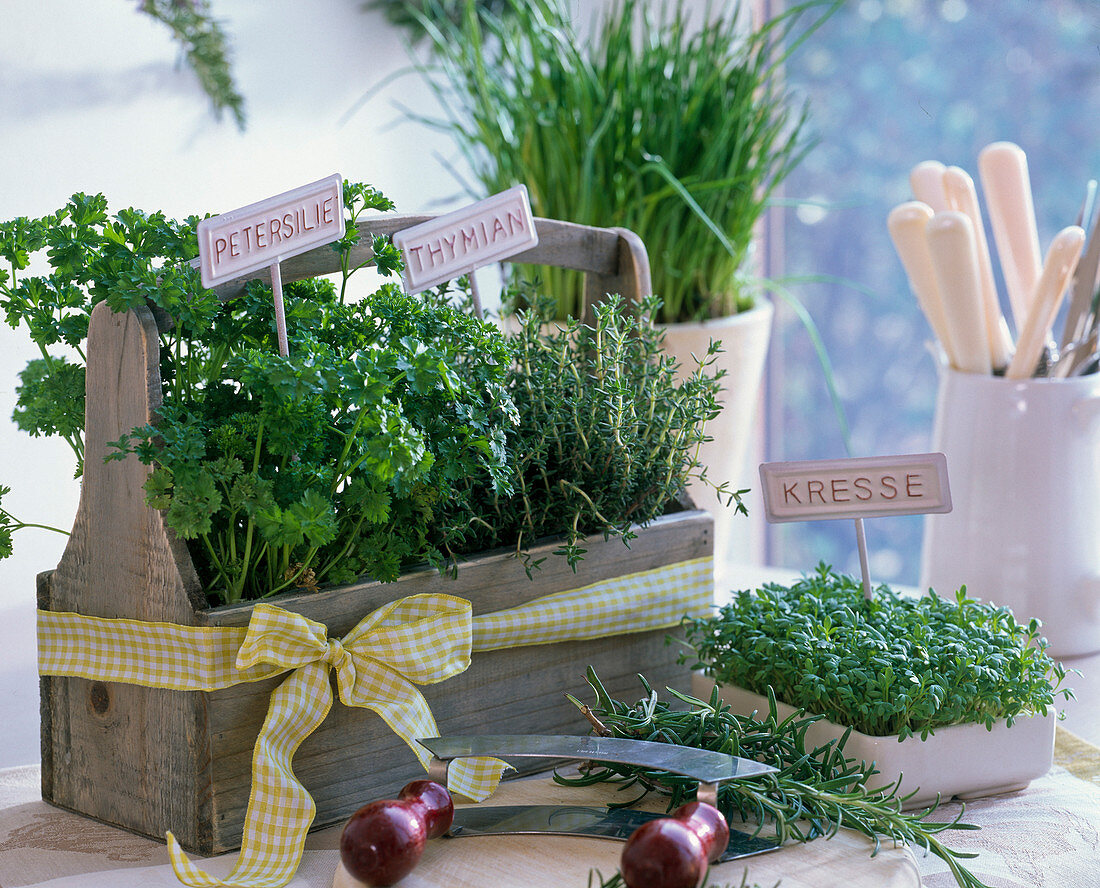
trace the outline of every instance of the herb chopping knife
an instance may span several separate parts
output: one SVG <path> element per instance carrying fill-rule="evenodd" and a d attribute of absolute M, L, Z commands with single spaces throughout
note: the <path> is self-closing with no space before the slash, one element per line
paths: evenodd
<path fill-rule="evenodd" d="M 489 735 L 424 738 L 417 741 L 434 755 L 429 766 L 429 778 L 445 786 L 450 763 L 457 758 L 480 757 L 563 759 L 636 765 L 651 770 L 683 775 L 699 781 L 697 799 L 713 805 L 717 803 L 717 788 L 719 783 L 777 772 L 774 766 L 709 750 L 672 744 L 615 737 L 559 735 Z M 618 807 L 592 807 L 551 805 L 517 806 L 480 805 L 456 810 L 449 837 L 500 834 L 567 834 L 626 840 L 642 823 L 668 816 Z M 718 860 L 723 861 L 774 850 L 780 843 L 775 837 L 752 835 L 731 829 L 728 845 Z"/>

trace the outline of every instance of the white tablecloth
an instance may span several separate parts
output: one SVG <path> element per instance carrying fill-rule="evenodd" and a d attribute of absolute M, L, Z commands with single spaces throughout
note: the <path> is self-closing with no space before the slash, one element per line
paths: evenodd
<path fill-rule="evenodd" d="M 954 831 L 944 834 L 945 843 L 958 850 L 979 852 L 969 867 L 992 888 L 1029 888 L 1100 885 L 1100 784 L 1079 768 L 1084 780 L 1058 766 L 1023 792 L 968 803 L 965 818 L 982 826 L 980 831 Z M 34 766 L 0 771 L 0 887 L 14 888 L 178 888 L 163 845 L 46 805 L 39 798 L 39 769 Z M 948 888 L 956 883 L 940 860 L 887 847 L 876 861 L 869 861 L 869 843 L 851 833 L 840 841 L 791 847 L 750 860 L 750 878 L 769 888 L 781 877 L 784 888 L 812 885 L 816 888 L 882 888 L 922 884 L 928 888 Z M 484 839 L 431 842 L 421 866 L 402 884 L 414 888 L 451 888 L 466 882 L 455 874 L 485 864 L 485 872 L 472 874 L 471 885 L 526 886 L 542 884 L 533 873 L 545 873 L 548 860 L 580 857 L 579 873 L 594 865 L 607 874 L 613 872 L 620 846 L 615 843 L 578 839 L 516 837 L 497 840 L 490 856 Z M 313 833 L 292 888 L 329 888 L 337 861 L 338 828 Z M 721 867 L 711 884 L 739 884 L 744 865 L 736 860 Z M 235 854 L 207 860 L 203 866 L 215 874 L 229 873 Z M 584 878 L 563 880 L 560 866 L 549 884 L 565 888 L 584 888 Z M 953 818 L 959 806 L 955 802 L 942 806 L 935 819 Z M 548 793 L 576 790 L 538 788 L 541 802 Z"/>

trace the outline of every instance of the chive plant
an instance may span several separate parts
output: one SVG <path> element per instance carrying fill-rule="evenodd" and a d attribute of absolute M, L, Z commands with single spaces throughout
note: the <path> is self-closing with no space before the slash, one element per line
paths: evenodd
<path fill-rule="evenodd" d="M 748 26 L 748 12 L 739 0 L 708 9 L 705 26 L 692 22 L 683 2 L 667 2 L 656 9 L 641 0 L 617 0 L 589 39 L 577 32 L 564 0 L 505 0 L 498 15 L 467 0 L 459 21 L 448 18 L 454 0 L 427 0 L 421 21 L 430 38 L 433 62 L 422 68 L 446 112 L 444 118 L 427 121 L 454 136 L 480 187 L 489 194 L 525 182 L 536 214 L 599 226 L 625 226 L 638 234 L 653 256 L 653 288 L 665 300 L 660 320 L 670 322 L 724 316 L 751 306 L 751 294 L 740 285 L 756 225 L 772 193 L 808 150 L 805 107 L 793 98 L 778 73 L 783 61 L 838 5 L 824 0 L 796 3 L 755 31 Z M 581 279 L 547 271 L 559 318 L 585 316 Z"/>
<path fill-rule="evenodd" d="M 822 564 L 789 587 L 771 582 L 754 591 L 743 590 L 711 617 L 685 619 L 686 638 L 699 660 L 695 665 L 722 684 L 736 685 L 759 694 L 773 693 L 784 702 L 872 736 L 927 737 L 937 728 L 963 723 L 980 723 L 991 729 L 995 721 L 1049 711 L 1058 696 L 1071 697 L 1073 692 L 1061 687 L 1068 671 L 1049 657 L 1039 621 L 1019 624 L 1009 609 L 968 598 L 964 586 L 950 599 L 931 593 L 918 598 L 900 595 L 886 586 L 879 586 L 870 600 L 863 595 L 861 583 Z"/>

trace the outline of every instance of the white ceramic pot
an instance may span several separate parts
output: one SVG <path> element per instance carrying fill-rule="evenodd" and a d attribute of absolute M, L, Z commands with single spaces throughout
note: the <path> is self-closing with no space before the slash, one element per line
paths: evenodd
<path fill-rule="evenodd" d="M 723 406 L 722 412 L 708 424 L 706 430 L 713 440 L 703 445 L 700 455 L 709 479 L 716 483 L 729 482 L 732 490 L 759 486 L 754 466 L 746 466 L 746 457 L 752 436 L 775 307 L 768 301 L 762 299 L 753 310 L 732 316 L 703 322 L 664 325 L 665 350 L 681 364 L 681 373 L 691 373 L 696 363 L 694 356 L 705 356 L 711 340 L 721 341 L 723 352 L 717 356 L 715 367 L 727 370 L 720 399 Z M 696 505 L 711 512 L 715 521 L 715 558 L 719 566 L 728 560 L 740 522 L 746 520 L 722 506 L 713 490 L 694 482 L 688 489 Z"/>
<path fill-rule="evenodd" d="M 970 596 L 1011 608 L 1020 623 L 1039 617 L 1052 654 L 1065 657 L 1100 651 L 1100 374 L 1061 380 L 1039 379 L 1014 380 L 945 370 L 940 379 L 932 447 L 945 453 L 954 511 L 926 517 L 921 566 L 921 585 L 949 598 L 964 583 Z"/>
<path fill-rule="evenodd" d="M 852 731 L 844 748 L 846 757 L 874 765 L 879 772 L 868 785 L 872 790 L 901 779 L 900 796 L 916 791 L 902 806 L 908 810 L 929 806 L 939 795 L 944 801 L 956 796 L 965 800 L 1023 789 L 1030 781 L 1047 773 L 1053 762 L 1056 716 L 1052 709 L 1046 716 L 1034 715 L 1017 718 L 1010 729 L 1003 719 L 995 723 L 991 732 L 982 724 L 963 724 L 937 729 L 926 741 L 915 735 L 899 742 L 896 736 L 876 737 Z M 736 686 L 721 686 L 720 695 L 735 714 L 767 713 L 768 699 Z M 823 719 L 812 724 L 806 733 L 806 750 L 840 738 L 847 728 Z M 709 699 L 715 681 L 698 672 L 693 675 L 693 694 L 700 699 Z M 796 710 L 777 700 L 777 711 L 781 721 Z"/>

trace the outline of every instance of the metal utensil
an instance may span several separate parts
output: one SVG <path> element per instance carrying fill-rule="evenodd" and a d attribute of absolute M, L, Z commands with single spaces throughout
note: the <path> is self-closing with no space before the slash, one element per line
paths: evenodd
<path fill-rule="evenodd" d="M 1005 374 L 1006 378 L 1026 378 L 1034 373 L 1055 316 L 1065 293 L 1067 285 L 1079 261 L 1081 247 L 1084 241 L 1084 230 L 1077 226 L 1069 226 L 1056 235 L 1047 253 L 1031 304 L 1031 308 L 1026 318 L 1018 340 L 1016 353 Z"/>
<path fill-rule="evenodd" d="M 1003 371 L 1011 361 L 1013 347 L 1007 323 L 999 305 L 990 253 L 975 185 L 970 175 L 959 166 L 947 167 L 943 174 L 943 186 L 950 209 L 966 214 L 973 226 L 985 322 L 989 339 L 992 365 L 995 371 Z"/>
<path fill-rule="evenodd" d="M 962 372 L 988 374 L 992 372 L 991 352 L 982 299 L 975 236 L 972 223 L 966 214 L 954 211 L 946 211 L 934 215 L 926 226 L 926 235 L 937 285 L 941 294 L 950 337 L 955 353 L 954 367 Z"/>
<path fill-rule="evenodd" d="M 698 799 L 714 805 L 718 783 L 774 772 L 776 768 L 752 760 L 696 748 L 664 743 L 585 735 L 485 735 L 420 739 L 416 741 L 433 753 L 433 759 L 429 767 L 429 778 L 445 784 L 447 767 L 455 758 L 474 757 L 567 759 L 621 763 L 674 773 L 699 781 Z"/>
<path fill-rule="evenodd" d="M 467 757 L 536 758 L 627 764 L 683 775 L 699 781 L 698 800 L 716 804 L 719 783 L 774 772 L 778 769 L 755 761 L 706 750 L 663 743 L 594 736 L 548 735 L 490 735 L 418 739 L 432 754 L 428 778 L 446 785 L 448 767 L 454 759 Z M 448 837 L 502 834 L 563 834 L 627 840 L 642 823 L 669 815 L 618 808 L 550 805 L 522 806 L 481 806 L 456 809 Z M 780 845 L 778 838 L 757 836 L 730 829 L 730 841 L 719 860 L 723 861 L 772 851 Z"/>
<path fill-rule="evenodd" d="M 986 146 L 978 155 L 979 172 L 988 207 L 991 224 L 1011 307 L 1019 336 L 1031 307 L 1033 295 L 1042 269 L 1042 262 L 1026 155 L 1019 146 L 1008 142 L 999 142 Z"/>
<path fill-rule="evenodd" d="M 1073 341 L 1060 350 L 1058 359 L 1048 371 L 1047 375 L 1053 378 L 1065 378 L 1075 375 L 1075 371 L 1092 356 L 1096 353 L 1099 330 L 1093 328 L 1084 338 Z"/>
<path fill-rule="evenodd" d="M 1100 371 L 1100 355 L 1093 354 L 1092 356 L 1077 366 L 1076 370 L 1071 374 L 1074 376 L 1082 376 L 1094 374 Z"/>
<path fill-rule="evenodd" d="M 1074 275 L 1072 286 L 1072 293 L 1063 331 L 1063 344 L 1081 339 L 1087 335 L 1090 318 L 1091 308 L 1100 278 L 1100 226 L 1092 225 L 1083 257 L 1080 261 Z M 1088 206 L 1092 199 L 1087 194 L 1085 203 L 1082 207 L 1078 224 L 1088 228 L 1091 218 L 1087 216 Z M 1092 180 L 1090 184 L 1090 194 L 1095 195 L 1096 181 Z"/>
<path fill-rule="evenodd" d="M 649 821 L 666 817 L 666 814 L 618 808 L 611 809 L 576 806 L 545 805 L 541 806 L 487 806 L 457 809 L 448 837 L 463 837 L 508 834 L 579 835 L 627 841 L 638 827 Z M 731 829 L 729 843 L 716 862 L 722 862 L 775 850 L 781 844 L 775 837 L 757 836 Z"/>

